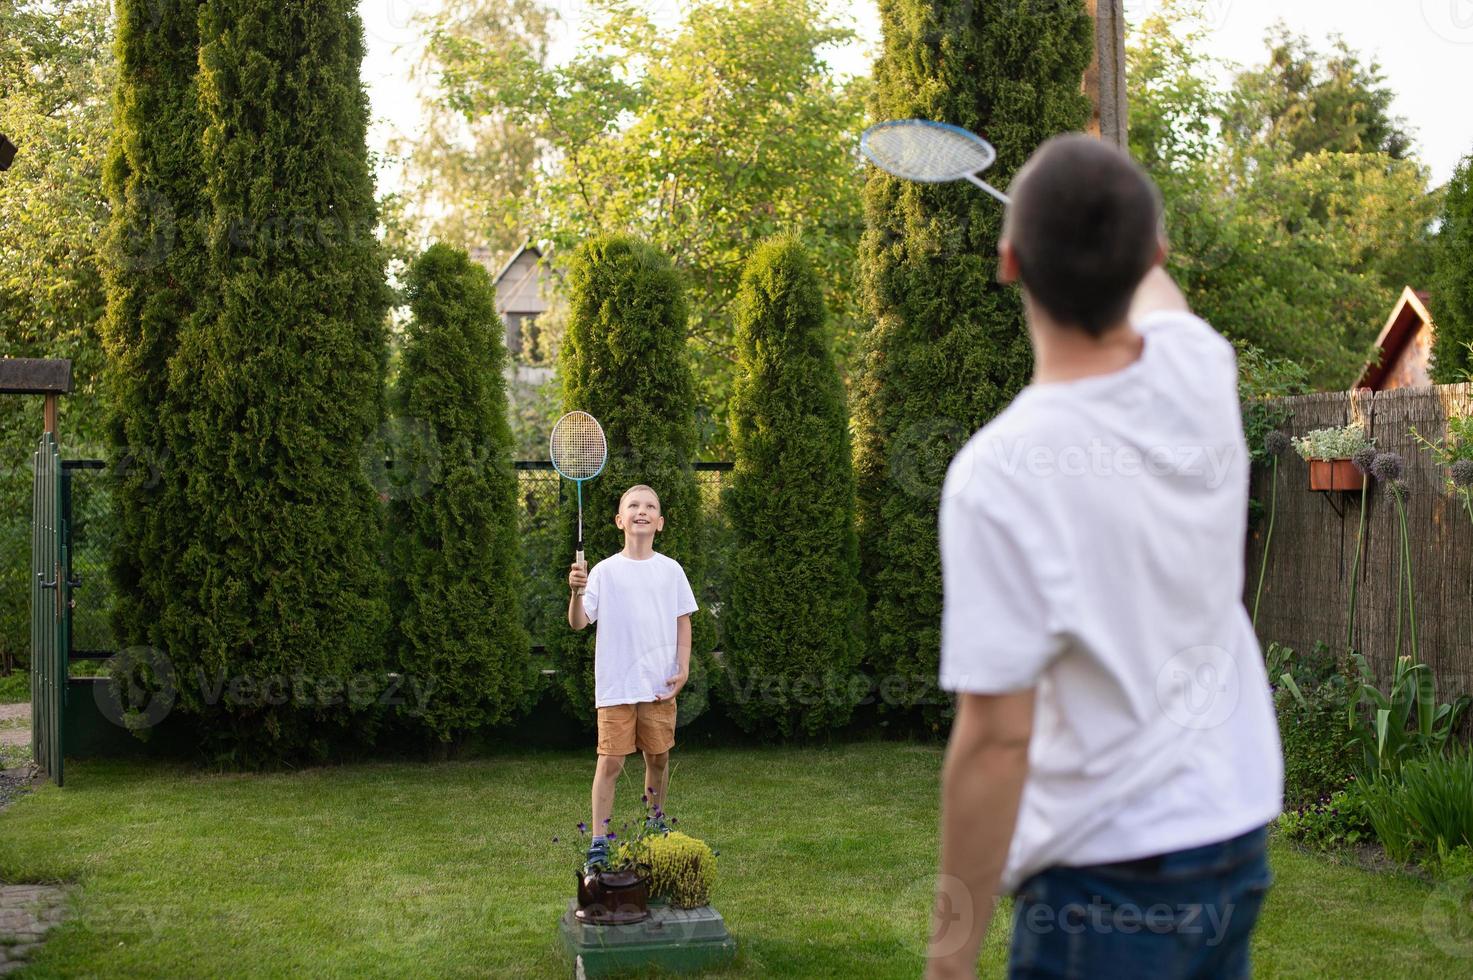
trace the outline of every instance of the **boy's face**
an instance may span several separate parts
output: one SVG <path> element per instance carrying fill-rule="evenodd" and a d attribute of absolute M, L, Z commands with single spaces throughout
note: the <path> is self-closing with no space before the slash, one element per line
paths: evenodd
<path fill-rule="evenodd" d="M 626 494 L 621 501 L 620 508 L 615 517 L 616 526 L 624 531 L 626 538 L 644 536 L 652 537 L 658 531 L 663 529 L 664 520 L 661 514 L 659 501 L 655 494 L 645 489 L 635 489 Z"/>

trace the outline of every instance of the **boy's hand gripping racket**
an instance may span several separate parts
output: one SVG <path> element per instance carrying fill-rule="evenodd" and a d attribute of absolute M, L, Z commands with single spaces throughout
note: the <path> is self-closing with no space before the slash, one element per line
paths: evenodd
<path fill-rule="evenodd" d="M 550 436 L 550 455 L 555 469 L 563 477 L 575 481 L 577 489 L 578 511 L 576 562 L 582 564 L 584 560 L 581 489 L 582 482 L 597 476 L 604 467 L 607 459 L 607 444 L 604 432 L 596 419 L 584 411 L 572 411 L 562 416 L 555 425 Z M 580 595 L 584 592 L 581 588 L 575 591 Z"/>
<path fill-rule="evenodd" d="M 980 179 L 977 174 L 989 168 L 996 160 L 996 151 L 992 145 L 977 135 L 955 125 L 918 119 L 907 119 L 878 123 L 863 132 L 860 143 L 862 153 L 877 167 L 897 177 L 918 182 L 937 183 L 967 179 L 1005 204 L 1011 204 L 1008 196 Z"/>

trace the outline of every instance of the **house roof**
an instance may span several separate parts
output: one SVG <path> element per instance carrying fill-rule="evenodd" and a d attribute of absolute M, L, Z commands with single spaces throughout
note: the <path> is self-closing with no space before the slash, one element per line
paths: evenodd
<path fill-rule="evenodd" d="M 535 315 L 545 311 L 547 304 L 540 292 L 542 252 L 530 244 L 524 244 L 508 260 L 494 279 L 497 297 L 496 304 L 498 312 L 504 315 L 509 313 Z"/>
<path fill-rule="evenodd" d="M 1375 347 L 1380 353 L 1377 361 L 1366 365 L 1354 388 L 1377 388 L 1393 368 L 1406 345 L 1423 325 L 1433 327 L 1433 319 L 1426 305 L 1431 295 L 1424 291 L 1417 291 L 1408 286 L 1404 290 L 1376 341 Z"/>

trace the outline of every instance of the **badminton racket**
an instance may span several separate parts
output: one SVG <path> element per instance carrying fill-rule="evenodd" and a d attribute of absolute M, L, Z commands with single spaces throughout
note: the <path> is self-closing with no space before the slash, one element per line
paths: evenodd
<path fill-rule="evenodd" d="M 1006 205 L 1011 203 L 1009 197 L 976 176 L 992 166 L 996 159 L 996 151 L 990 143 L 975 134 L 955 125 L 918 119 L 907 119 L 883 122 L 870 127 L 861 135 L 860 150 L 875 166 L 897 177 L 917 182 L 938 183 L 967 179 Z"/>
<path fill-rule="evenodd" d="M 577 488 L 578 516 L 575 562 L 584 563 L 584 545 L 581 490 L 582 483 L 599 475 L 607 462 L 607 441 L 601 426 L 594 417 L 584 411 L 573 411 L 563 415 L 554 426 L 550 438 L 550 455 L 555 470 L 563 477 L 574 481 Z M 580 587 L 577 592 L 580 596 L 583 591 Z"/>

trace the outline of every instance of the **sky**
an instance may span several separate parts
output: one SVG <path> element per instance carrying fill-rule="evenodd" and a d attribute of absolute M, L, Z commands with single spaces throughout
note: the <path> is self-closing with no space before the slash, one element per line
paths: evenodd
<path fill-rule="evenodd" d="M 1462 157 L 1473 151 L 1473 113 L 1467 104 L 1473 91 L 1473 0 L 1207 0 L 1211 55 L 1247 66 L 1263 62 L 1266 30 L 1280 18 L 1322 51 L 1333 33 L 1342 35 L 1353 48 L 1380 62 L 1388 83 L 1397 96 L 1393 111 L 1405 119 L 1415 138 L 1418 156 L 1430 167 L 1435 184 L 1447 180 Z M 362 0 L 360 4 L 369 47 L 363 70 L 374 118 L 370 144 L 383 147 L 394 134 L 413 134 L 418 120 L 418 101 L 408 73 L 423 46 L 415 15 L 435 13 L 441 0 Z M 835 55 L 831 62 L 842 73 L 859 73 L 867 70 L 880 34 L 878 7 L 873 0 L 840 0 L 836 5 L 850 20 L 861 39 Z M 562 23 L 553 48 L 554 59 L 571 53 L 585 9 L 582 0 L 549 0 Z M 660 22 L 675 23 L 683 0 L 646 0 Z M 1124 0 L 1127 21 L 1138 22 L 1157 8 L 1163 0 Z M 380 175 L 380 190 L 393 190 L 396 175 L 387 168 Z"/>

